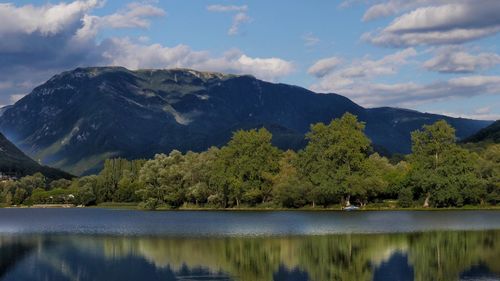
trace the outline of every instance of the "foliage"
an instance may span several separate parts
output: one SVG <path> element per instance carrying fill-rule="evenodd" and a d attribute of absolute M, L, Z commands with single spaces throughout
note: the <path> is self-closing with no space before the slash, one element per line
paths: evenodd
<path fill-rule="evenodd" d="M 478 204 L 483 202 L 487 192 L 486 187 L 487 181 L 481 178 L 480 164 L 481 160 L 478 155 L 458 146 L 455 142 L 455 130 L 444 121 L 439 121 L 432 125 L 424 126 L 423 130 L 412 133 L 413 151 L 410 160 L 413 169 L 410 171 L 408 184 L 412 187 L 415 194 L 424 200 L 424 207 L 431 205 L 439 207 L 461 206 L 464 204 Z"/>
<path fill-rule="evenodd" d="M 362 194 L 365 185 L 361 182 L 365 163 L 370 146 L 370 141 L 363 132 L 365 125 L 357 120 L 356 116 L 346 112 L 340 119 L 333 120 L 328 126 L 322 123 L 315 124 L 311 126 L 311 130 L 307 135 L 309 142 L 305 149 L 300 152 L 299 169 L 302 175 L 308 179 L 313 186 L 313 195 L 310 197 L 312 201 L 326 206 L 326 205 L 344 200 L 349 201 L 349 196 Z"/>
<path fill-rule="evenodd" d="M 411 188 L 403 188 L 400 192 L 398 196 L 398 202 L 400 207 L 407 208 L 412 206 L 413 204 L 413 193 Z"/>
<path fill-rule="evenodd" d="M 412 133 L 412 154 L 402 157 L 387 158 L 372 152 L 370 141 L 364 133 L 364 125 L 353 115 L 348 113 L 326 125 L 321 123 L 312 125 L 307 137 L 309 141 L 304 150 L 297 152 L 290 150 L 283 152 L 272 145 L 272 134 L 265 129 L 241 130 L 234 133 L 229 143 L 221 148 L 213 147 L 206 151 L 182 153 L 176 149 L 168 154 L 158 154 L 151 160 L 128 160 L 120 158 L 106 160 L 100 174 L 67 180 L 63 179 L 50 181 L 39 173 L 13 181 L 0 181 L 0 203 L 6 205 L 62 203 L 89 205 L 105 202 L 123 202 L 140 203 L 145 209 L 178 208 L 184 206 L 216 207 L 220 208 L 256 206 L 292 208 L 354 204 L 362 207 L 368 204 L 379 205 L 388 200 L 397 200 L 399 207 L 411 207 L 418 205 L 438 207 L 459 207 L 465 205 L 497 204 L 500 200 L 500 144 L 460 145 L 456 143 L 455 130 L 444 121 L 439 121 Z"/>
<path fill-rule="evenodd" d="M 211 180 L 212 184 L 218 186 L 216 196 L 222 199 L 222 205 L 225 207 L 231 205 L 240 206 L 241 202 L 253 205 L 271 200 L 272 189 L 271 178 L 278 170 L 278 163 L 281 152 L 271 144 L 272 135 L 265 128 L 258 130 L 238 131 L 234 134 L 228 145 L 220 149 L 217 154 L 217 158 L 214 164 L 213 174 Z"/>
<path fill-rule="evenodd" d="M 296 163 L 298 160 L 298 156 L 294 151 L 288 150 L 283 155 L 279 162 L 279 172 L 272 178 L 273 188 L 273 198 L 276 204 L 288 208 L 295 208 L 302 207 L 307 204 L 308 193 L 310 192 L 311 187 L 309 183 L 301 178 L 296 167 Z"/>

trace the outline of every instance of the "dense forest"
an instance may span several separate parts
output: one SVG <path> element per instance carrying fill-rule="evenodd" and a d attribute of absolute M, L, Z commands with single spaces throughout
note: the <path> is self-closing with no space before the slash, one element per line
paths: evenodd
<path fill-rule="evenodd" d="M 154 159 L 144 160 L 108 159 L 99 174 L 77 178 L 70 180 L 62 179 L 49 182 L 41 173 L 24 177 L 17 181 L 5 181 L 0 184 L 0 203 L 7 205 L 58 203 L 68 203 L 80 205 L 91 205 L 106 202 L 137 202 L 145 209 L 202 207 L 211 208 L 239 208 L 254 207 L 267 208 L 338 207 L 352 205 L 360 206 L 427 207 L 459 207 L 469 205 L 496 205 L 500 200 L 500 144 L 461 145 L 456 142 L 455 129 L 444 121 L 439 121 L 412 133 L 412 153 L 408 155 L 395 155 L 389 159 L 374 152 L 369 139 L 364 132 L 365 125 L 349 112 L 328 124 L 319 123 L 312 125 L 307 136 L 308 144 L 302 151 L 282 151 L 271 144 L 272 134 L 264 128 L 235 132 L 228 144 L 220 148 L 213 147 L 201 153 L 189 152 L 184 154 L 175 150 L 168 154 L 157 154 Z"/>

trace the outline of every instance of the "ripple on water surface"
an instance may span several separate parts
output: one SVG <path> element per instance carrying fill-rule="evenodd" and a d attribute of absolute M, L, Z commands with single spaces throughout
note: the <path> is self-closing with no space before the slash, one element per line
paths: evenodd
<path fill-rule="evenodd" d="M 406 211 L 342 212 L 280 211 L 260 212 L 246 211 L 242 212 L 220 211 L 177 211 L 155 212 L 103 209 L 0 209 L 0 233 L 31 233 L 35 234 L 48 233 L 131 235 L 209 236 L 235 236 L 314 235 L 352 233 L 395 233 L 440 230 L 479 230 L 500 229 L 500 211 Z"/>

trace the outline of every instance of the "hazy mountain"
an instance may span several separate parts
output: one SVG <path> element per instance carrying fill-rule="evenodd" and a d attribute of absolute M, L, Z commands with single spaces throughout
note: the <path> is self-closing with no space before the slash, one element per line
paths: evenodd
<path fill-rule="evenodd" d="M 0 134 L 0 172 L 4 174 L 21 177 L 20 176 L 30 175 L 35 173 L 40 172 L 46 176 L 53 179 L 64 178 L 71 178 L 72 176 L 66 173 L 59 170 L 44 166 L 39 164 L 27 156 L 13 144 L 8 140 L 6 139 L 4 135 Z"/>
<path fill-rule="evenodd" d="M 489 142 L 500 143 L 500 120 L 497 120 L 497 121 L 487 127 L 482 129 L 475 134 L 465 139 L 464 142 L 485 142 L 483 141 Z"/>
<path fill-rule="evenodd" d="M 327 122 L 349 111 L 367 123 L 366 132 L 376 146 L 392 152 L 406 153 L 410 151 L 410 132 L 440 119 L 445 119 L 455 127 L 460 138 L 471 135 L 492 122 L 460 119 L 395 108 L 382 108 L 366 109 L 338 94 L 316 94 L 304 88 L 283 84 L 275 84 L 259 80 L 253 77 L 202 72 L 182 69 L 166 70 L 144 70 L 132 71 L 118 67 L 80 68 L 57 75 L 33 91 L 4 112 L 0 118 L 0 129 L 28 154 L 44 163 L 78 174 L 87 173 L 99 165 L 104 158 L 118 156 L 133 158 L 149 157 L 158 152 L 168 152 L 172 149 L 187 150 L 203 150 L 210 146 L 225 144 L 234 130 L 266 126 L 274 135 L 274 142 L 282 148 L 301 148 L 304 144 L 303 134 L 307 132 L 311 123 Z"/>

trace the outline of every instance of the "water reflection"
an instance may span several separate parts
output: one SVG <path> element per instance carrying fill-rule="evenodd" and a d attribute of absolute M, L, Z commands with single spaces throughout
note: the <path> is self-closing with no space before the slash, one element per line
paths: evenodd
<path fill-rule="evenodd" d="M 0 280 L 239 280 L 243 281 L 266 280 L 457 280 L 476 280 L 482 278 L 500 281 L 500 231 L 482 231 L 478 232 L 435 232 L 399 234 L 341 235 L 288 237 L 185 238 L 76 236 L 34 236 L 0 237 Z"/>

